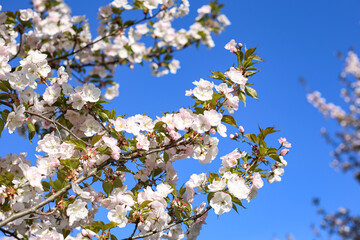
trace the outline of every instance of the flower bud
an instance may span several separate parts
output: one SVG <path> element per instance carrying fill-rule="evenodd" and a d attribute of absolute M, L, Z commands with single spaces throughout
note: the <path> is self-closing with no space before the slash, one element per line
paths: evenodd
<path fill-rule="evenodd" d="M 281 149 L 280 155 L 283 156 L 287 154 L 288 154 L 289 150 L 290 149 L 283 149 L 282 151 Z"/>
<path fill-rule="evenodd" d="M 242 127 L 244 126 L 239 126 L 239 131 L 242 135 L 245 131 L 244 128 Z"/>

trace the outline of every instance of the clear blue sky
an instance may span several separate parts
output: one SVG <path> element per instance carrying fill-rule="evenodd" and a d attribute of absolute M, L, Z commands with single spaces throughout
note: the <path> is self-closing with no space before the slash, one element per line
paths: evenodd
<path fill-rule="evenodd" d="M 253 78 L 260 100 L 249 100 L 246 108 L 242 108 L 236 115 L 246 130 L 256 131 L 258 124 L 263 127 L 276 126 L 282 131 L 272 139 L 274 143 L 279 136 L 286 137 L 294 146 L 286 157 L 288 163 L 282 183 L 266 184 L 255 199 L 247 205 L 248 209 L 241 209 L 239 215 L 234 212 L 217 217 L 213 212 L 208 217 L 199 239 L 224 239 L 269 240 L 276 236 L 283 240 L 286 233 L 290 233 L 298 240 L 315 238 L 310 228 L 311 223 L 319 224 L 320 219 L 311 203 L 312 198 L 319 197 L 326 210 L 334 211 L 341 206 L 350 208 L 352 212 L 360 214 L 360 195 L 359 186 L 350 174 L 345 175 L 335 171 L 329 167 L 331 146 L 327 145 L 320 135 L 320 128 L 326 126 L 332 132 L 337 129 L 333 121 L 324 119 L 306 100 L 306 93 L 299 82 L 299 77 L 304 76 L 312 88 L 321 91 L 328 100 L 342 104 L 339 94 L 341 86 L 337 78 L 344 64 L 334 55 L 338 50 L 345 54 L 351 45 L 359 50 L 360 28 L 360 2 L 355 0 L 318 0 L 314 1 L 262 0 L 255 1 L 223 0 L 226 5 L 223 10 L 232 23 L 222 34 L 214 38 L 216 47 L 210 50 L 190 48 L 174 56 L 181 61 L 181 68 L 178 74 L 159 78 L 152 77 L 147 67 L 136 66 L 134 71 L 119 67 L 115 78 L 120 84 L 120 95 L 113 105 L 119 114 L 135 114 L 144 112 L 152 116 L 160 115 L 161 111 L 175 110 L 183 106 L 191 105 L 189 99 L 184 96 L 185 90 L 193 88 L 192 82 L 201 78 L 209 79 L 209 70 L 225 71 L 236 59 L 222 47 L 230 40 L 234 39 L 239 42 L 246 43 L 249 47 L 258 46 L 258 53 L 266 62 L 258 66 L 262 71 Z M 32 145 L 14 135 L 4 134 L 1 140 L 0 155 L 28 151 L 28 159 L 35 159 Z M 101 5 L 105 5 L 108 1 L 87 0 L 65 1 L 72 7 L 74 15 L 87 15 L 95 30 L 97 9 Z M 199 173 L 206 170 L 197 161 L 188 159 L 176 165 L 181 170 L 179 174 L 186 182 L 191 172 Z M 3 10 L 12 10 L 28 6 L 28 0 L 9 1 L 0 0 Z M 207 3 L 207 1 L 193 0 L 191 4 L 191 15 L 176 26 L 187 26 L 195 16 L 197 8 Z M 222 145 L 219 156 L 229 153 L 237 146 L 231 143 Z M 218 160 L 212 170 L 220 164 Z"/>

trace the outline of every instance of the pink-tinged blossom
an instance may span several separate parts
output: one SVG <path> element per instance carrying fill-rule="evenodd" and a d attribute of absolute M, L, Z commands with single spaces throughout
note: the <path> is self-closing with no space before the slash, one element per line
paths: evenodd
<path fill-rule="evenodd" d="M 291 148 L 291 143 L 290 143 L 285 139 L 287 138 L 284 138 L 280 137 L 279 140 L 278 140 L 281 145 L 288 148 Z"/>
<path fill-rule="evenodd" d="M 231 93 L 235 90 L 233 88 L 229 87 L 228 86 L 226 83 L 222 83 L 218 85 L 215 85 L 215 89 L 221 94 L 222 94 L 226 95 Z"/>
<path fill-rule="evenodd" d="M 226 96 L 226 100 L 224 104 L 224 108 L 227 109 L 230 114 L 233 114 L 235 110 L 236 111 L 237 111 L 239 106 L 239 99 L 238 97 L 231 94 L 227 94 Z"/>
<path fill-rule="evenodd" d="M 239 84 L 241 90 L 245 91 L 245 86 L 247 82 L 248 79 L 243 76 L 242 71 L 238 70 L 233 67 L 231 67 L 229 71 L 227 71 L 224 75 L 228 78 L 235 83 Z"/>
<path fill-rule="evenodd" d="M 232 174 L 228 180 L 228 185 L 229 193 L 230 193 L 234 196 L 240 200 L 245 199 L 247 198 L 250 192 L 250 189 L 243 178 L 238 176 L 237 174 Z"/>
<path fill-rule="evenodd" d="M 212 180 L 214 181 L 210 184 L 208 186 L 210 192 L 215 192 L 222 191 L 226 186 L 226 179 L 222 178 L 219 180 Z"/>
<path fill-rule="evenodd" d="M 195 19 L 197 20 L 201 19 L 204 15 L 211 13 L 211 9 L 210 5 L 205 5 L 201 7 L 197 10 L 198 14 L 197 18 Z"/>
<path fill-rule="evenodd" d="M 76 92 L 79 92 L 81 95 L 83 100 L 87 102 L 97 102 L 99 99 L 101 94 L 101 90 L 93 85 L 95 84 L 89 83 L 91 84 L 85 84 L 84 86 L 80 87 L 76 87 Z"/>
<path fill-rule="evenodd" d="M 102 128 L 101 124 L 97 121 L 91 116 L 87 118 L 85 122 L 81 125 L 80 130 L 84 132 L 85 136 L 90 137 L 98 133 L 102 130 Z"/>
<path fill-rule="evenodd" d="M 218 16 L 217 19 L 223 26 L 227 26 L 232 24 L 231 23 L 227 17 L 225 16 L 227 15 L 222 14 Z"/>
<path fill-rule="evenodd" d="M 55 155 L 59 153 L 60 143 L 60 138 L 53 133 L 51 134 L 46 134 L 42 139 L 38 141 L 38 147 L 37 145 L 36 151 L 41 152 L 45 152 L 49 154 L 50 155 Z"/>
<path fill-rule="evenodd" d="M 231 41 L 226 44 L 224 48 L 228 50 L 233 53 L 235 53 L 237 51 L 236 46 L 237 44 L 233 38 Z"/>
<path fill-rule="evenodd" d="M 284 156 L 285 155 L 289 153 L 289 149 L 283 149 L 280 151 L 280 155 Z"/>
<path fill-rule="evenodd" d="M 32 9 L 21 9 L 19 10 L 20 14 L 20 19 L 23 21 L 27 21 L 31 19 L 33 17 L 34 13 Z"/>
<path fill-rule="evenodd" d="M 201 78 L 200 81 L 194 81 L 193 84 L 197 86 L 192 91 L 192 95 L 193 93 L 195 97 L 200 100 L 203 101 L 211 100 L 213 95 L 213 89 L 214 85 L 213 83 L 208 81 Z"/>
<path fill-rule="evenodd" d="M 207 180 L 205 172 L 201 174 L 192 174 L 188 182 L 185 183 L 186 191 L 187 194 L 186 195 L 185 200 L 190 203 L 192 203 L 194 199 L 195 190 L 194 189 L 205 184 Z"/>
<path fill-rule="evenodd" d="M 41 181 L 43 178 L 40 171 L 37 167 L 30 167 L 29 165 L 22 163 L 21 162 L 19 166 L 22 170 L 26 180 L 29 181 L 30 185 L 35 188 L 36 191 L 40 193 L 44 192 L 43 191 L 43 187 L 41 183 Z"/>
<path fill-rule="evenodd" d="M 55 85 L 47 87 L 43 95 L 43 99 L 45 100 L 47 104 L 51 106 L 51 105 L 55 103 L 57 99 L 60 95 L 61 91 L 61 89 L 59 85 Z"/>
<path fill-rule="evenodd" d="M 264 183 L 261 177 L 260 173 L 256 172 L 255 172 L 252 177 L 252 183 L 253 185 L 251 186 L 257 189 L 259 189 L 263 187 L 264 185 Z"/>
<path fill-rule="evenodd" d="M 203 114 L 210 124 L 212 126 L 219 126 L 217 125 L 221 124 L 222 116 L 223 118 L 222 114 L 217 112 L 216 110 L 212 109 L 213 110 L 208 110 L 204 111 L 204 113 Z"/>
<path fill-rule="evenodd" d="M 246 156 L 247 153 L 245 152 L 239 153 L 238 149 L 235 149 L 234 151 L 220 158 L 221 160 L 222 158 L 222 164 L 225 170 L 234 167 L 238 164 L 238 159 L 242 158 L 242 157 Z"/>
<path fill-rule="evenodd" d="M 228 212 L 232 209 L 232 202 L 231 197 L 229 194 L 222 192 L 216 192 L 213 197 L 210 201 L 210 205 L 214 210 L 214 212 L 218 215 Z"/>
<path fill-rule="evenodd" d="M 23 105 L 19 105 L 19 106 L 14 108 L 14 111 L 9 113 L 5 127 L 9 129 L 9 132 L 10 134 L 14 132 L 16 128 L 21 127 L 23 124 L 25 120 L 25 114 L 24 116 L 25 108 Z"/>
<path fill-rule="evenodd" d="M 117 82 L 116 84 L 112 86 L 107 88 L 104 96 L 107 100 L 112 100 L 116 97 L 119 96 L 119 85 Z"/>
<path fill-rule="evenodd" d="M 245 131 L 243 126 L 239 126 L 238 130 L 239 128 L 239 132 L 243 134 Z"/>
<path fill-rule="evenodd" d="M 162 183 L 156 186 L 157 192 L 158 195 L 163 198 L 167 197 L 169 193 L 170 194 L 173 190 L 173 189 L 170 185 L 165 183 Z"/>
<path fill-rule="evenodd" d="M 122 118 L 123 117 L 117 117 L 115 121 L 111 120 L 110 121 L 114 126 L 116 131 L 121 132 L 119 131 L 123 131 L 127 129 L 127 120 Z"/>
<path fill-rule="evenodd" d="M 193 152 L 192 156 L 193 158 L 198 160 L 201 164 L 207 164 L 212 162 L 216 157 L 218 153 L 218 149 L 217 144 L 218 146 L 219 139 L 215 137 L 210 137 L 209 135 L 205 135 L 203 145 L 196 145 Z"/>
<path fill-rule="evenodd" d="M 226 131 L 227 133 L 227 127 L 223 124 L 219 124 L 217 127 L 217 131 L 219 134 L 220 135 L 223 137 L 227 137 Z"/>
<path fill-rule="evenodd" d="M 84 238 L 85 237 L 89 239 L 92 239 L 94 237 L 98 237 L 98 235 L 94 232 L 88 229 L 83 229 L 81 230 L 81 234 Z"/>
<path fill-rule="evenodd" d="M 69 205 L 66 211 L 67 216 L 69 216 L 69 222 L 70 226 L 74 224 L 74 223 L 86 218 L 87 217 L 89 212 L 86 206 L 88 204 L 80 199 L 76 199 L 75 202 Z"/>
<path fill-rule="evenodd" d="M 180 67 L 180 62 L 178 60 L 174 59 L 173 58 L 172 62 L 169 63 L 169 69 L 172 74 L 176 74 L 177 71 Z"/>
<path fill-rule="evenodd" d="M 146 136 L 142 134 L 138 134 L 140 135 L 137 135 L 136 139 L 137 141 L 136 146 L 138 149 L 149 150 L 150 144 L 150 142 Z"/>
<path fill-rule="evenodd" d="M 81 110 L 83 107 L 85 103 L 85 102 L 81 94 L 82 93 L 76 92 L 78 93 L 74 93 L 70 95 L 69 101 L 67 101 L 67 104 L 72 103 L 72 107 L 77 110 Z"/>
<path fill-rule="evenodd" d="M 117 8 L 123 8 L 127 10 L 132 9 L 132 6 L 128 4 L 128 0 L 115 0 L 110 4 L 113 6 Z"/>

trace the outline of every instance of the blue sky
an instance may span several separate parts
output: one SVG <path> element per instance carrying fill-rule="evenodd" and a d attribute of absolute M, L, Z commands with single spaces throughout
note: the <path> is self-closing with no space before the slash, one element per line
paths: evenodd
<path fill-rule="evenodd" d="M 299 82 L 299 77 L 305 77 L 309 85 L 312 89 L 321 91 L 326 98 L 341 105 L 339 75 L 344 64 L 334 55 L 338 51 L 346 53 L 350 46 L 359 49 L 360 30 L 359 19 L 360 1 L 320 0 L 315 1 L 261 0 L 254 1 L 222 0 L 226 5 L 223 10 L 232 23 L 221 35 L 214 37 L 216 48 L 209 50 L 203 47 L 197 50 L 194 47 L 178 53 L 174 56 L 182 62 L 178 74 L 157 78 L 151 76 L 148 67 L 136 66 L 134 71 L 119 67 L 115 78 L 120 84 L 120 95 L 112 105 L 119 114 L 130 114 L 145 113 L 154 116 L 192 104 L 188 97 L 184 96 L 185 90 L 193 88 L 192 82 L 201 78 L 210 80 L 208 70 L 224 71 L 232 65 L 235 59 L 223 46 L 232 39 L 244 43 L 249 47 L 258 46 L 258 54 L 267 62 L 257 65 L 262 71 L 252 79 L 254 87 L 258 92 L 259 101 L 250 99 L 246 108 L 241 108 L 236 116 L 240 123 L 247 131 L 256 131 L 258 125 L 263 127 L 275 126 L 282 131 L 271 139 L 274 145 L 279 137 L 285 137 L 294 145 L 286 159 L 288 163 L 282 183 L 266 184 L 260 191 L 256 199 L 246 205 L 248 209 L 241 209 L 239 214 L 232 212 L 218 217 L 212 212 L 208 217 L 199 239 L 244 239 L 248 240 L 271 239 L 277 235 L 283 240 L 286 233 L 290 233 L 297 239 L 315 239 L 309 224 L 319 224 L 320 219 L 311 203 L 312 198 L 319 197 L 323 206 L 330 212 L 341 206 L 348 207 L 355 213 L 360 214 L 360 197 L 359 184 L 354 181 L 351 173 L 346 175 L 329 168 L 331 148 L 320 135 L 320 127 L 327 127 L 330 132 L 334 132 L 338 127 L 333 120 L 324 120 L 320 113 L 306 101 L 306 93 Z M 14 135 L 4 134 L 1 140 L 0 155 L 28 151 L 30 159 L 34 159 L 34 146 Z M 107 3 L 107 1 L 86 0 L 66 1 L 71 7 L 74 15 L 87 15 L 94 31 L 96 24 L 96 15 L 98 7 Z M 175 165 L 180 169 L 179 175 L 186 181 L 192 172 L 202 173 L 206 169 L 195 160 L 187 159 Z M 188 26 L 195 17 L 197 8 L 208 2 L 203 0 L 192 0 L 191 5 L 191 15 L 182 21 L 175 26 Z M 28 6 L 28 0 L 9 1 L 0 0 L 3 10 L 12 10 Z M 228 153 L 238 146 L 231 142 L 221 145 L 219 157 Z M 206 166 L 213 170 L 221 163 L 218 159 L 214 167 Z"/>

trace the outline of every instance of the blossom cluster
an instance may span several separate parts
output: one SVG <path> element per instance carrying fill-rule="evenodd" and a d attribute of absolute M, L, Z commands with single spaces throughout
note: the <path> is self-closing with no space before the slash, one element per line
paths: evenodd
<path fill-rule="evenodd" d="M 345 102 L 344 107 L 339 106 L 332 103 L 326 103 L 326 99 L 322 97 L 320 92 L 316 91 L 309 93 L 307 97 L 309 102 L 315 106 L 325 117 L 330 117 L 336 120 L 342 129 L 336 133 L 336 138 L 332 138 L 325 129 L 322 132 L 328 141 L 337 146 L 333 153 L 334 160 L 333 160 L 332 165 L 345 171 L 352 170 L 355 172 L 355 176 L 358 180 L 360 179 L 359 162 L 359 158 L 360 134 L 358 130 L 360 122 L 360 75 L 360 63 L 357 55 L 353 51 L 349 51 L 343 73 L 341 75 L 341 79 L 345 86 L 345 87 L 341 89 L 341 96 Z"/>

